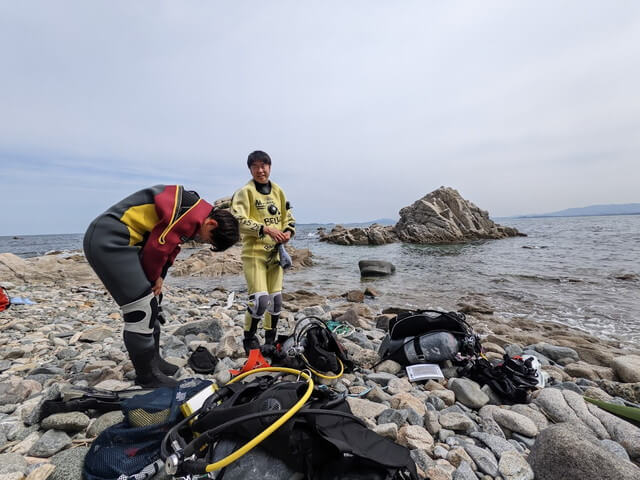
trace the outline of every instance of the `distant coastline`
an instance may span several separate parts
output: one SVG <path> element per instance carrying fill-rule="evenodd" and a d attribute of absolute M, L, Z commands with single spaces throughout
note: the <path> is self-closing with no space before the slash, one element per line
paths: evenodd
<path fill-rule="evenodd" d="M 625 216 L 640 215 L 640 212 L 634 212 L 632 213 L 605 213 L 583 214 L 538 214 L 526 215 L 507 217 L 496 217 L 503 219 L 515 219 L 538 218 L 557 218 L 580 217 L 586 217 L 609 216 Z"/>
<path fill-rule="evenodd" d="M 627 215 L 640 215 L 640 203 L 630 203 L 628 204 L 607 204 L 593 205 L 584 207 L 570 208 L 559 211 L 547 213 L 519 215 L 501 218 L 535 218 L 558 217 L 600 216 Z"/>

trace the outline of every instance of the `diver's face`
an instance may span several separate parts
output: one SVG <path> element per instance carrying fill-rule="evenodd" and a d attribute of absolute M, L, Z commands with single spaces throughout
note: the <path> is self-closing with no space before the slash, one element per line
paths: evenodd
<path fill-rule="evenodd" d="M 251 165 L 250 170 L 253 178 L 256 182 L 264 184 L 268 182 L 270 174 L 271 166 L 265 163 L 261 162 L 255 162 Z"/>
<path fill-rule="evenodd" d="M 212 236 L 213 231 L 218 227 L 217 221 L 211 218 L 204 219 L 204 221 L 198 231 L 197 240 L 203 243 L 210 243 Z"/>

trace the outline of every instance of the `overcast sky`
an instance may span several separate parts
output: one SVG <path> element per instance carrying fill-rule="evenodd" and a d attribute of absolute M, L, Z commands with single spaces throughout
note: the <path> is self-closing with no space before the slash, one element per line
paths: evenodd
<path fill-rule="evenodd" d="M 640 202 L 640 1 L 426 1 L 154 1 L 0 1 L 0 235 L 83 232 L 94 217 L 131 192 L 156 183 L 181 183 L 210 201 L 230 195 L 250 178 L 245 161 L 250 150 L 263 149 L 273 157 L 272 179 L 285 189 L 299 223 L 361 221 L 384 217 L 397 218 L 399 209 L 442 185 L 450 186 L 493 216 L 538 213 L 594 204 Z"/>

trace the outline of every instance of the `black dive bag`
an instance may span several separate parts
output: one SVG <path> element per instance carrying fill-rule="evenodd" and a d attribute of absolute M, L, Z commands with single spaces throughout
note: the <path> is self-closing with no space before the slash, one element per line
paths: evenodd
<path fill-rule="evenodd" d="M 381 360 L 393 360 L 404 366 L 422 363 L 438 363 L 448 360 L 454 360 L 459 352 L 462 356 L 474 356 L 482 352 L 479 339 L 467 322 L 463 313 L 457 312 L 442 312 L 434 310 L 421 310 L 410 312 L 404 312 L 399 314 L 389 322 L 389 333 L 384 337 L 378 352 Z"/>
<path fill-rule="evenodd" d="M 347 352 L 336 336 L 319 317 L 310 316 L 297 321 L 293 334 L 286 336 L 278 336 L 275 351 L 269 353 L 273 366 L 283 366 L 301 370 L 310 368 L 316 371 L 338 373 L 342 368 L 346 372 L 353 371 L 353 362 L 349 360 Z"/>

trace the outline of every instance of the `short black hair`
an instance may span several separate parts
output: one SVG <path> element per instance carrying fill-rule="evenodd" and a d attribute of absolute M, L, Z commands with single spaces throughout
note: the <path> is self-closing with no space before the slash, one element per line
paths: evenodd
<path fill-rule="evenodd" d="M 269 155 L 264 151 L 256 150 L 249 154 L 247 161 L 247 166 L 251 169 L 252 164 L 258 162 L 266 164 L 271 166 L 271 159 Z"/>
<path fill-rule="evenodd" d="M 223 251 L 234 245 L 239 239 L 239 225 L 237 219 L 233 216 L 229 210 L 218 208 L 213 208 L 208 217 L 214 219 L 218 225 L 212 232 L 210 240 L 214 251 Z"/>

